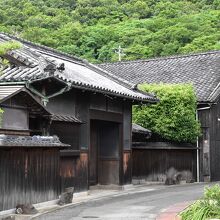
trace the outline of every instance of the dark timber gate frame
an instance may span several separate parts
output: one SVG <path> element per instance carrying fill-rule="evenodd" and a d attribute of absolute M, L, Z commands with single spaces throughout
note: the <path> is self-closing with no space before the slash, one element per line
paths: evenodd
<path fill-rule="evenodd" d="M 112 184 L 116 184 L 123 185 L 123 156 L 122 158 L 123 152 L 123 115 L 118 113 L 103 112 L 96 110 L 90 110 L 90 137 L 89 160 L 89 185 L 99 184 L 101 185 Z M 100 152 L 100 147 L 99 140 L 94 140 L 94 136 L 96 136 L 95 139 L 101 139 L 100 134 L 93 134 L 96 133 L 100 133 L 97 131 L 97 127 L 105 132 L 105 127 L 103 126 L 108 126 L 109 123 L 114 123 L 113 129 L 116 129 L 116 132 L 118 132 L 118 151 L 115 156 L 108 157 L 103 157 Z M 95 176 L 91 175 L 92 170 L 94 174 Z M 104 135 L 108 136 L 111 134 L 106 134 Z M 96 178 L 95 179 L 90 178 Z M 109 140 L 104 140 L 107 141 Z"/>
<path fill-rule="evenodd" d="M 109 122 L 118 124 L 119 128 L 120 142 L 119 160 L 118 185 L 127 184 L 131 183 L 131 119 L 132 101 L 119 98 L 113 98 L 106 96 L 103 94 L 92 93 L 88 91 L 81 91 L 76 89 L 72 89 L 69 91 L 50 99 L 50 101 L 47 105 L 47 109 L 55 115 L 59 114 L 66 115 L 73 117 L 77 117 L 82 122 L 79 126 L 78 148 L 76 147 L 61 152 L 61 163 L 60 161 L 61 168 L 60 173 L 62 181 L 62 188 L 70 187 L 74 186 L 76 192 L 88 190 L 89 186 L 89 178 L 91 165 L 89 157 L 91 157 L 90 151 L 91 121 L 98 121 L 102 123 Z M 54 133 L 62 140 L 61 135 Z"/>

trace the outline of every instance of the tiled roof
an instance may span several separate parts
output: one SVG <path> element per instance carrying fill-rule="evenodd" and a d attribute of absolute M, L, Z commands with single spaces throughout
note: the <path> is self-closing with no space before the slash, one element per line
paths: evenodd
<path fill-rule="evenodd" d="M 15 85 L 13 86 L 0 86 L 0 100 L 2 100 L 11 95 L 15 93 L 24 88 L 24 86 Z"/>
<path fill-rule="evenodd" d="M 220 94 L 220 51 L 210 51 L 210 52 L 194 54 L 161 58 L 145 60 L 133 61 L 100 64 L 99 67 L 105 70 L 110 72 L 116 76 L 123 78 L 131 83 L 138 84 L 146 82 L 147 83 L 192 83 L 196 91 L 198 101 L 210 102 L 214 101 Z"/>
<path fill-rule="evenodd" d="M 66 148 L 70 146 L 67 144 L 62 143 L 57 136 L 16 136 L 4 135 L 0 135 L 0 147 L 51 147 Z"/>
<path fill-rule="evenodd" d="M 82 121 L 81 121 L 75 117 L 74 116 L 64 115 L 52 115 L 52 121 L 68 122 L 82 123 Z"/>
<path fill-rule="evenodd" d="M 18 97 L 19 100 L 22 96 L 22 99 L 26 100 L 26 106 L 31 106 L 30 111 L 31 112 L 36 112 L 36 106 L 38 111 L 40 110 L 41 114 L 43 114 L 47 116 L 51 115 L 51 114 L 45 107 L 30 91 L 26 89 L 24 85 L 0 85 L 0 105 L 10 98 L 16 95 L 22 95 Z M 25 93 L 25 97 L 24 95 Z M 27 98 L 28 96 L 28 100 Z"/>
<path fill-rule="evenodd" d="M 133 123 L 132 124 L 132 132 L 135 133 L 152 134 L 151 133 L 151 131 L 137 124 Z"/>
<path fill-rule="evenodd" d="M 46 70 L 48 66 L 53 66 L 54 68 L 53 76 L 71 85 L 72 87 L 77 88 L 94 91 L 130 99 L 141 101 L 146 101 L 153 102 L 157 101 L 154 95 L 141 93 L 133 89 L 133 84 L 128 83 L 127 81 L 113 75 L 103 70 L 98 67 L 78 58 L 56 51 L 50 48 L 31 43 L 31 42 L 8 35 L 0 33 L 0 42 L 3 42 L 11 40 L 16 40 L 22 42 L 22 48 L 9 52 L 6 57 L 13 62 L 14 59 L 16 64 L 5 69 L 0 77 L 0 84 L 14 82 L 23 83 L 28 81 L 30 82 L 39 79 L 43 79 L 49 76 L 50 73 Z"/>

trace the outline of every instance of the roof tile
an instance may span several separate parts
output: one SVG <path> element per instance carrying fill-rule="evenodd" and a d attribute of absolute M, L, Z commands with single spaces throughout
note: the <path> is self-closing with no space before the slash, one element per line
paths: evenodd
<path fill-rule="evenodd" d="M 20 136 L 4 135 L 0 135 L 0 147 L 51 147 L 66 148 L 70 146 L 67 144 L 63 144 L 59 139 L 57 136 Z"/>
<path fill-rule="evenodd" d="M 215 100 L 220 94 L 220 84 L 219 86 L 220 78 L 220 51 L 210 51 L 210 52 L 194 54 L 161 58 L 145 60 L 132 61 L 111 63 L 106 63 L 98 65 L 101 68 L 132 83 L 136 84 L 145 83 L 192 83 L 196 91 L 198 101 L 207 101 L 211 102 Z M 213 93 L 214 89 L 217 92 Z"/>

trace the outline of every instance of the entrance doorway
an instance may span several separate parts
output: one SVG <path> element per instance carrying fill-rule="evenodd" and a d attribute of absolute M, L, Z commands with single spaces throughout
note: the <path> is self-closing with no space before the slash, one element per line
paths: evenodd
<path fill-rule="evenodd" d="M 120 152 L 121 146 L 120 148 L 121 143 L 120 138 L 120 123 L 106 121 L 98 120 L 90 120 L 90 156 L 89 179 L 90 185 L 94 185 L 101 184 L 99 185 L 115 184 L 119 185 L 120 157 Z"/>

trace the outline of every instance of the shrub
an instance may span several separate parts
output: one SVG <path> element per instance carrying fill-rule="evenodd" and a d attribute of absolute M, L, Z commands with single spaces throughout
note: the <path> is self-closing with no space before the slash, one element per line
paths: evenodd
<path fill-rule="evenodd" d="M 211 187 L 206 187 L 205 189 L 204 196 L 201 200 L 197 201 L 187 209 L 185 210 L 180 214 L 182 218 L 182 220 L 202 220 L 214 218 L 220 218 L 220 186 L 217 184 Z"/>
<path fill-rule="evenodd" d="M 171 141 L 182 142 L 196 142 L 197 137 L 200 133 L 200 125 L 196 118 L 196 96 L 192 84 L 161 84 L 143 84 L 138 87 L 143 91 L 148 92 L 155 93 L 160 100 L 160 102 L 154 105 L 149 106 L 141 105 L 143 106 L 138 105 L 133 107 L 133 121 L 148 129 L 166 139 Z"/>

